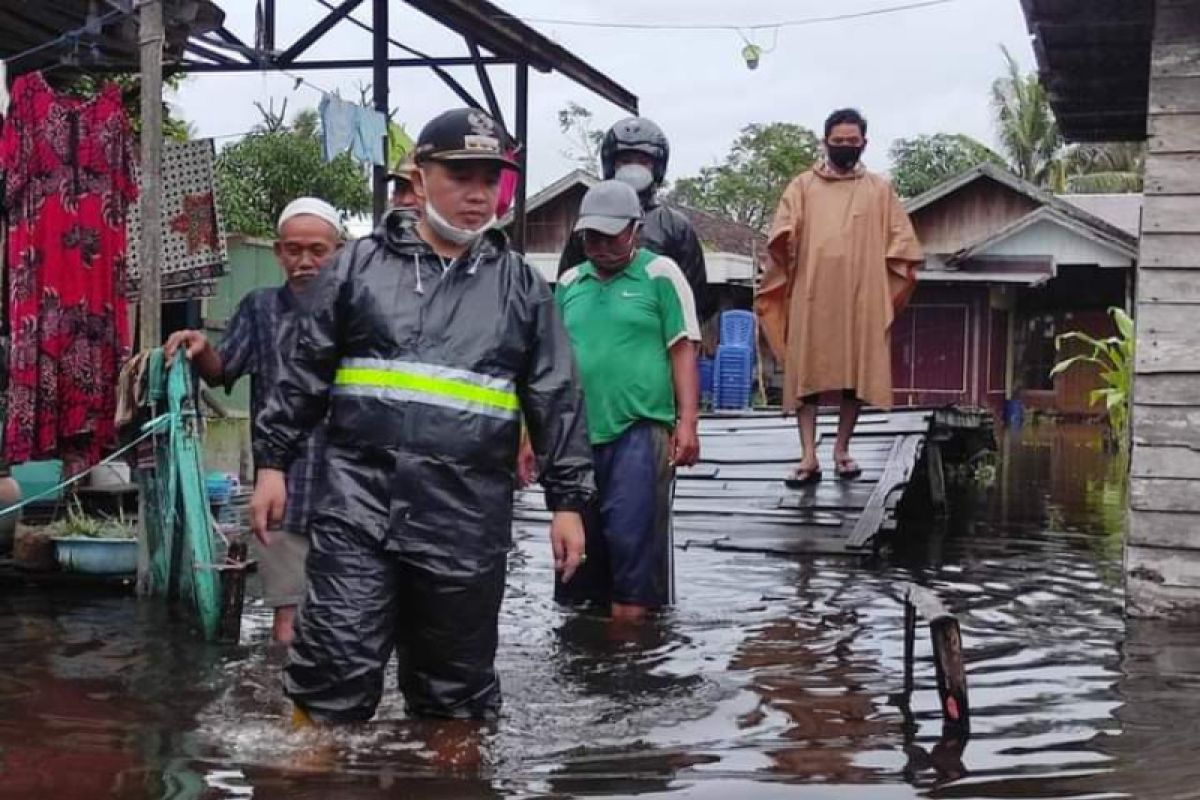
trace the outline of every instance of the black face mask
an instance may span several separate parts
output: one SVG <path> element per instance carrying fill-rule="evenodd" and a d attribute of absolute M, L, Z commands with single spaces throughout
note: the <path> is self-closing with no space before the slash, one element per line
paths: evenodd
<path fill-rule="evenodd" d="M 858 163 L 864 148 L 862 146 L 844 145 L 830 145 L 826 144 L 826 150 L 829 161 L 836 167 L 841 170 L 846 171 L 855 167 Z"/>

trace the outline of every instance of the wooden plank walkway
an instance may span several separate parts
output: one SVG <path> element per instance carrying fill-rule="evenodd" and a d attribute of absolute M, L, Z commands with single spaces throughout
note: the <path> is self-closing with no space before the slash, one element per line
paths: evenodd
<path fill-rule="evenodd" d="M 678 473 L 674 517 L 676 546 L 793 554 L 802 553 L 848 555 L 869 553 L 874 539 L 889 522 L 915 470 L 934 415 L 931 411 L 905 411 L 888 413 L 863 413 L 850 450 L 864 471 L 856 481 L 839 481 L 833 474 L 833 447 L 837 417 L 822 415 L 818 422 L 818 454 L 825 473 L 821 483 L 798 490 L 787 490 L 782 481 L 798 460 L 799 446 L 795 419 L 765 412 L 736 415 L 706 415 L 701 422 L 702 463 Z M 517 524 L 548 521 L 540 488 L 535 487 L 519 494 L 516 510 Z"/>

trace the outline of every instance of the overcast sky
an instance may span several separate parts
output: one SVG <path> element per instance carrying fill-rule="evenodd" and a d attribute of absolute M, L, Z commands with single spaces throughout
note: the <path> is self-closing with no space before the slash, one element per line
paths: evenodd
<path fill-rule="evenodd" d="M 736 31 L 607 29 L 579 27 L 537 20 L 752 25 L 870 10 L 902 4 L 903 0 L 741 0 L 495 0 L 502 6 L 638 95 L 643 114 L 661 123 L 673 146 L 669 177 L 680 178 L 721 159 L 740 129 L 749 123 L 794 122 L 818 130 L 830 109 L 852 104 L 869 118 L 871 147 L 865 160 L 875 169 L 887 169 L 886 149 L 894 139 L 926 133 L 962 132 L 994 145 L 988 102 L 989 83 L 1004 69 L 1000 46 L 1005 44 L 1024 67 L 1033 69 L 1033 57 L 1018 0 L 963 0 L 886 15 L 752 33 L 753 40 L 768 50 L 756 71 L 747 70 L 740 53 L 744 43 Z M 253 103 L 288 100 L 288 112 L 318 104 L 320 93 L 281 74 L 191 76 L 174 103 L 202 136 L 218 136 L 218 147 L 260 121 Z M 592 109 L 601 128 L 626 114 L 560 75 L 530 73 L 530 186 L 533 191 L 553 181 L 573 165 L 560 152 L 570 144 L 557 127 L 557 111 L 572 100 Z M 429 70 L 405 68 L 391 72 L 391 106 L 413 134 L 434 114 L 460 103 Z M 433 55 L 466 55 L 465 45 L 427 18 L 398 1 L 392 4 L 391 33 L 396 39 Z M 311 58 L 370 57 L 370 34 L 343 22 L 304 55 Z M 281 0 L 279 44 L 283 47 L 326 13 L 316 0 Z M 360 85 L 370 84 L 370 70 L 305 72 L 307 81 L 357 101 Z M 221 0 L 229 28 L 252 41 L 254 0 Z M 492 67 L 492 72 L 506 115 L 512 116 L 512 67 Z M 472 68 L 454 69 L 460 81 L 482 99 Z M 365 3 L 354 15 L 369 22 L 371 4 Z"/>

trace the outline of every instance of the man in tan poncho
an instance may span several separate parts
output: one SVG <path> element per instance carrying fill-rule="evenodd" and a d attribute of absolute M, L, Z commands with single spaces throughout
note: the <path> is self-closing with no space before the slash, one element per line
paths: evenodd
<path fill-rule="evenodd" d="M 866 120 L 853 108 L 834 112 L 825 123 L 825 160 L 792 181 L 781 198 L 769 236 L 767 269 L 756 300 L 756 312 L 773 353 L 784 366 L 784 408 L 797 407 L 803 459 L 785 482 L 794 488 L 818 482 L 822 475 L 816 452 L 816 417 L 821 394 L 840 391 L 840 417 L 834 451 L 836 476 L 846 479 L 858 478 L 862 471 L 850 455 L 849 444 L 862 402 L 889 409 L 892 397 L 889 329 L 895 315 L 902 310 L 915 285 L 915 269 L 924 256 L 908 217 L 888 180 L 864 169 L 858 161 L 866 144 Z"/>

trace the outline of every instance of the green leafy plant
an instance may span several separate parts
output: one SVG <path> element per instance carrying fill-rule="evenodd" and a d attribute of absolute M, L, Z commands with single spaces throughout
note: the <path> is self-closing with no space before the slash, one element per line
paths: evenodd
<path fill-rule="evenodd" d="M 1110 428 L 1110 440 L 1123 452 L 1128 445 L 1129 417 L 1132 393 L 1135 336 L 1133 321 L 1123 309 L 1114 307 L 1108 310 L 1118 331 L 1116 335 L 1099 340 L 1077 330 L 1057 336 L 1056 345 L 1060 353 L 1067 342 L 1077 342 L 1091 350 L 1062 359 L 1055 365 L 1050 374 L 1053 378 L 1078 364 L 1091 364 L 1097 367 L 1103 386 L 1092 391 L 1088 399 L 1093 406 L 1104 403 Z"/>
<path fill-rule="evenodd" d="M 368 213 L 372 206 L 372 195 L 367 172 L 346 152 L 327 162 L 323 159 L 318 112 L 310 109 L 301 111 L 294 116 L 290 125 L 285 122 L 286 102 L 280 111 L 258 104 L 263 120 L 249 135 L 219 151 L 215 167 L 218 197 L 228 231 L 273 239 L 277 219 L 284 208 L 297 197 L 308 196 L 320 197 L 348 216 Z"/>
<path fill-rule="evenodd" d="M 73 497 L 68 507 L 66 517 L 50 526 L 52 534 L 57 537 L 70 538 L 119 539 L 136 539 L 136 529 L 121 510 L 116 518 L 91 516 L 84 512 L 78 497 Z"/>

